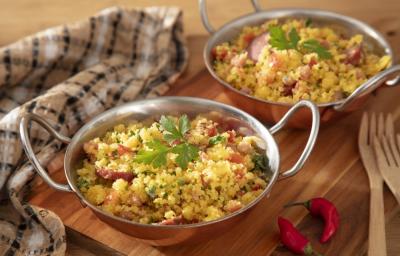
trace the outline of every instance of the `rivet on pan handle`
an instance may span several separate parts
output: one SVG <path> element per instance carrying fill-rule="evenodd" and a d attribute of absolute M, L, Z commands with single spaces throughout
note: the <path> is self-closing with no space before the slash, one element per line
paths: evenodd
<path fill-rule="evenodd" d="M 379 73 L 371 78 L 361 86 L 359 87 L 344 100 L 333 107 L 336 111 L 342 111 L 354 100 L 363 94 L 365 94 L 374 90 L 378 87 L 385 81 L 392 76 L 399 74 L 400 76 L 400 64 L 393 66 Z M 392 82 L 388 86 L 393 86 L 396 85 Z M 399 81 L 398 80 L 400 79 L 396 78 L 396 79 L 391 81 Z"/>
<path fill-rule="evenodd" d="M 66 192 L 73 192 L 69 185 L 57 183 L 50 177 L 46 170 L 42 167 L 33 150 L 29 137 L 28 126 L 31 120 L 36 122 L 53 136 L 57 139 L 61 141 L 66 144 L 70 143 L 71 139 L 58 133 L 48 122 L 41 117 L 35 114 L 31 113 L 27 113 L 21 118 L 20 125 L 19 130 L 20 128 L 20 135 L 22 144 L 25 152 L 30 162 L 39 174 L 48 185 L 58 190 Z"/>
<path fill-rule="evenodd" d="M 310 134 L 308 140 L 304 149 L 302 153 L 297 161 L 289 170 L 285 171 L 280 174 L 279 179 L 287 178 L 296 174 L 303 166 L 305 162 L 308 158 L 315 144 L 318 135 L 320 123 L 320 116 L 318 108 L 315 104 L 310 101 L 302 100 L 293 106 L 283 117 L 279 122 L 269 129 L 272 134 L 277 132 L 284 127 L 293 114 L 303 107 L 306 107 L 310 109 L 312 116 L 312 122 Z"/>
<path fill-rule="evenodd" d="M 211 34 L 215 33 L 215 30 L 211 24 L 208 18 L 206 2 L 206 0 L 199 0 L 199 4 L 200 14 L 203 25 L 207 31 Z M 251 0 L 253 6 L 256 11 L 261 11 L 261 8 L 257 0 Z"/>

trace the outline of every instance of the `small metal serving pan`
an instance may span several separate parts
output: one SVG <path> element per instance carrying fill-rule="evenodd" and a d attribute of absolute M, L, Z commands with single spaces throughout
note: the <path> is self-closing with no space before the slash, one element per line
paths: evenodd
<path fill-rule="evenodd" d="M 38 173 L 48 185 L 60 191 L 74 193 L 84 205 L 89 207 L 97 217 L 114 228 L 150 244 L 163 246 L 186 242 L 195 243 L 202 240 L 209 239 L 224 232 L 233 227 L 243 219 L 249 211 L 255 207 L 261 199 L 267 200 L 267 196 L 276 182 L 280 179 L 295 175 L 302 167 L 313 149 L 319 130 L 319 115 L 317 107 L 311 101 L 301 101 L 294 105 L 276 125 L 268 129 L 257 120 L 248 114 L 234 107 L 206 99 L 183 97 L 161 97 L 157 98 L 138 101 L 111 109 L 94 118 L 76 132 L 71 139 L 57 132 L 48 121 L 33 113 L 24 114 L 20 123 L 20 134 L 24 150 L 30 162 Z M 213 221 L 190 224 L 172 225 L 148 224 L 141 224 L 111 214 L 101 210 L 87 200 L 77 186 L 77 171 L 80 167 L 85 156 L 82 144 L 96 137 L 101 136 L 118 124 L 127 124 L 135 120 L 144 120 L 166 114 L 179 115 L 185 114 L 192 116 L 199 114 L 209 113 L 213 111 L 230 120 L 236 120 L 263 141 L 268 159 L 271 175 L 268 184 L 262 193 L 253 201 L 238 211 Z M 310 111 L 313 120 L 309 137 L 305 147 L 297 162 L 288 170 L 282 171 L 280 167 L 280 156 L 278 147 L 273 135 L 283 127 L 296 111 L 305 107 Z M 53 180 L 41 165 L 35 154 L 31 144 L 28 130 L 32 120 L 45 129 L 57 139 L 68 144 L 64 160 L 64 168 L 68 184 L 60 184 Z"/>
<path fill-rule="evenodd" d="M 254 26 L 262 24 L 269 20 L 274 19 L 284 20 L 287 19 L 312 19 L 313 24 L 322 25 L 327 25 L 339 31 L 346 36 L 350 36 L 356 34 L 361 34 L 364 36 L 365 46 L 378 55 L 389 55 L 392 59 L 392 63 L 396 60 L 392 48 L 381 34 L 365 23 L 354 18 L 337 13 L 313 9 L 301 9 L 293 8 L 285 9 L 261 10 L 260 6 L 257 0 L 251 0 L 255 12 L 235 19 L 227 23 L 217 30 L 212 27 L 208 19 L 205 0 L 199 0 L 200 12 L 203 24 L 206 29 L 211 35 L 204 48 L 203 55 L 206 66 L 212 76 L 224 87 L 227 94 L 235 105 L 267 123 L 276 123 L 293 104 L 270 101 L 258 98 L 236 89 L 217 75 L 213 68 L 213 58 L 211 53 L 213 48 L 217 45 L 234 39 L 241 31 L 244 26 Z M 350 95 L 346 98 L 336 101 L 327 103 L 317 104 L 321 117 L 321 123 L 326 123 L 336 119 L 345 114 L 361 108 L 370 94 L 375 90 L 382 85 L 391 86 L 398 84 L 400 78 L 395 76 L 400 74 L 400 65 L 392 65 L 389 68 L 372 77 L 359 87 Z M 307 111 L 300 111 L 288 125 L 302 128 L 310 126 L 311 117 Z"/>

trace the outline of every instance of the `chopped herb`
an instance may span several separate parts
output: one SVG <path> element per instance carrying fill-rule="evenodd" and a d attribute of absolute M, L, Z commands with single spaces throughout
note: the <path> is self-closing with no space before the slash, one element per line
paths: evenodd
<path fill-rule="evenodd" d="M 221 135 L 217 135 L 212 137 L 209 139 L 209 144 L 211 145 L 215 145 L 219 143 L 223 143 L 226 142 L 226 137 L 225 137 Z"/>
<path fill-rule="evenodd" d="M 80 178 L 77 180 L 77 185 L 79 189 L 86 188 L 88 188 L 90 184 L 87 180 Z"/>
<path fill-rule="evenodd" d="M 186 184 L 186 183 L 185 179 L 181 178 L 177 179 L 177 181 L 178 185 L 182 186 Z"/>
<path fill-rule="evenodd" d="M 144 175 L 154 175 L 155 173 L 150 170 L 146 170 L 142 172 Z"/>
<path fill-rule="evenodd" d="M 270 170 L 269 165 L 269 161 L 266 155 L 264 154 L 255 154 L 252 159 L 255 166 L 253 170 L 260 170 L 264 172 L 268 171 Z"/>
<path fill-rule="evenodd" d="M 305 26 L 308 27 L 310 27 L 312 23 L 312 19 L 311 18 L 307 18 L 305 22 Z"/>
<path fill-rule="evenodd" d="M 163 199 L 167 199 L 168 198 L 168 194 L 169 193 L 165 192 L 163 194 Z"/>
<path fill-rule="evenodd" d="M 297 32 L 295 28 L 291 28 L 287 38 L 285 31 L 280 27 L 276 26 L 272 26 L 269 28 L 270 38 L 269 42 L 271 46 L 279 50 L 283 50 L 294 49 L 298 51 L 300 50 L 304 50 L 308 52 L 316 52 L 321 59 L 328 59 L 332 58 L 331 53 L 324 47 L 321 44 L 318 40 L 312 39 L 307 40 L 299 44 L 300 40 L 300 37 Z"/>
<path fill-rule="evenodd" d="M 156 187 L 154 186 L 150 186 L 152 187 L 147 187 L 145 190 L 149 197 L 153 199 L 156 197 Z"/>
<path fill-rule="evenodd" d="M 119 156 L 118 151 L 116 150 L 112 152 L 112 156 L 115 158 Z"/>
<path fill-rule="evenodd" d="M 140 143 L 143 143 L 143 140 L 140 135 L 138 131 L 136 134 L 136 136 L 137 138 Z"/>

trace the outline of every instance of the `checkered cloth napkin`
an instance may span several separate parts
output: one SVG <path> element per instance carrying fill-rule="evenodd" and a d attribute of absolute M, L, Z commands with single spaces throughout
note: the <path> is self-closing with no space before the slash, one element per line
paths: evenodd
<path fill-rule="evenodd" d="M 169 89 L 169 84 L 175 81 L 187 64 L 188 54 L 182 30 L 182 12 L 177 8 L 153 7 L 140 10 L 131 10 L 116 8 L 109 8 L 86 20 L 73 24 L 49 29 L 0 49 L 0 186 L 3 196 L 0 206 L 0 254 L 9 255 L 64 255 L 66 247 L 65 229 L 60 219 L 52 212 L 29 204 L 25 197 L 35 176 L 35 172 L 24 156 L 18 133 L 19 117 L 26 112 L 35 112 L 51 122 L 56 129 L 63 134 L 71 136 L 88 120 L 107 109 L 140 98 L 160 96 Z M 49 162 L 62 148 L 61 144 L 36 125 L 31 125 L 30 132 L 33 146 L 42 165 L 46 166 Z"/>

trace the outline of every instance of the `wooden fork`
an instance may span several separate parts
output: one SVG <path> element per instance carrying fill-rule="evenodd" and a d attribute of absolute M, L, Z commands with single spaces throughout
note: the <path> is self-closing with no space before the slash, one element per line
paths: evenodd
<path fill-rule="evenodd" d="M 358 141 L 359 143 L 359 150 L 361 157 L 363 163 L 368 175 L 370 187 L 370 205 L 369 228 L 368 256 L 387 256 L 386 242 L 384 209 L 383 192 L 383 179 L 379 172 L 377 162 L 375 158 L 373 147 L 373 140 L 377 135 L 377 128 L 376 115 L 373 113 L 369 122 L 367 113 L 364 113 L 361 122 Z"/>
<path fill-rule="evenodd" d="M 378 168 L 385 182 L 386 183 L 400 205 L 400 154 L 399 150 L 400 144 L 400 135 L 397 133 L 397 143 L 395 139 L 394 124 L 393 119 L 391 114 L 389 114 L 385 121 L 382 112 L 378 117 L 378 130 L 377 137 L 374 138 L 374 148 L 378 166 Z"/>

